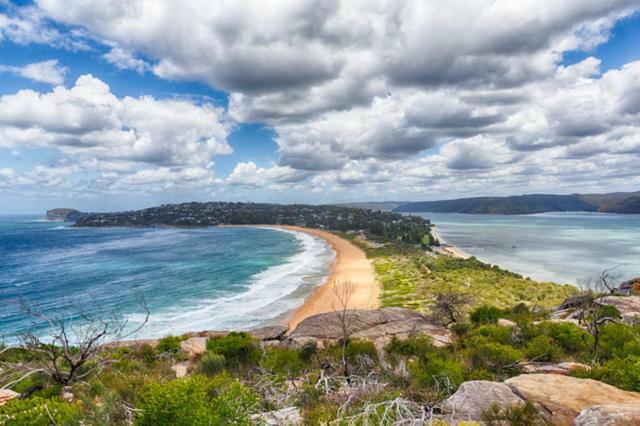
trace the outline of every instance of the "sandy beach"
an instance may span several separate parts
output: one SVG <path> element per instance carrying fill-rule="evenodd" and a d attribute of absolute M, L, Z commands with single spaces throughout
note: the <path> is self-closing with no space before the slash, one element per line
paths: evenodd
<path fill-rule="evenodd" d="M 431 234 L 435 239 L 439 241 L 441 245 L 439 249 L 434 247 L 434 250 L 437 251 L 443 252 L 444 254 L 448 254 L 458 258 L 467 259 L 471 257 L 471 255 L 448 243 L 442 237 L 439 233 L 436 226 L 431 227 Z"/>
<path fill-rule="evenodd" d="M 348 307 L 354 309 L 374 309 L 379 307 L 379 285 L 376 279 L 373 267 L 362 249 L 358 248 L 350 242 L 331 233 L 323 230 L 291 226 L 280 226 L 270 225 L 265 227 L 286 229 L 306 233 L 323 239 L 332 247 L 336 254 L 332 272 L 325 283 L 315 289 L 302 306 L 298 308 L 287 318 L 289 327 L 292 330 L 304 319 L 313 315 L 329 312 L 340 308 L 341 304 L 333 290 L 336 283 L 351 282 L 354 291 L 349 299 Z"/>

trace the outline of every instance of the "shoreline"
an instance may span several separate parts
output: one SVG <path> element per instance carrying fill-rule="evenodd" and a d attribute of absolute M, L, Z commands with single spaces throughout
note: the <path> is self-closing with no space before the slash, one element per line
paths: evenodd
<path fill-rule="evenodd" d="M 440 244 L 439 250 L 435 247 L 433 248 L 437 251 L 459 258 L 464 259 L 468 259 L 472 256 L 455 246 L 447 242 L 441 235 L 438 231 L 436 225 L 432 225 L 431 230 L 431 234 Z"/>
<path fill-rule="evenodd" d="M 312 228 L 284 225 L 257 225 L 253 227 L 280 229 L 305 233 L 322 239 L 329 244 L 336 254 L 331 269 L 330 273 L 324 283 L 316 287 L 311 294 L 307 297 L 302 305 L 289 312 L 282 318 L 281 322 L 292 330 L 303 320 L 314 315 L 331 312 L 342 307 L 338 297 L 334 292 L 336 283 L 351 282 L 353 286 L 353 291 L 347 304 L 349 309 L 375 309 L 379 307 L 380 287 L 375 275 L 374 269 L 363 250 L 357 247 L 350 242 L 327 231 Z"/>

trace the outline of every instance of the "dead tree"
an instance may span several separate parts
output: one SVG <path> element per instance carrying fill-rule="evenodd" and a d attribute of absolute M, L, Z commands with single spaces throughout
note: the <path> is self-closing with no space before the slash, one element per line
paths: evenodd
<path fill-rule="evenodd" d="M 341 362 L 344 376 L 349 384 L 349 378 L 350 374 L 348 361 L 346 355 L 346 349 L 352 332 L 351 328 L 353 319 L 353 314 L 349 310 L 349 303 L 354 291 L 353 283 L 349 281 L 334 283 L 332 290 L 337 299 L 337 303 L 332 303 L 332 309 L 336 316 L 340 328 L 341 336 L 340 340 L 341 350 Z"/>
<path fill-rule="evenodd" d="M 32 355 L 29 361 L 18 363 L 0 362 L 5 369 L 22 376 L 4 385 L 4 389 L 14 385 L 32 374 L 41 373 L 55 383 L 65 386 L 84 379 L 114 360 L 103 356 L 104 347 L 116 341 L 129 337 L 141 330 L 148 321 L 149 310 L 143 297 L 139 297 L 139 302 L 145 313 L 144 321 L 131 330 L 128 326 L 128 320 L 117 311 L 105 313 L 94 300 L 90 310 L 76 301 L 72 301 L 68 304 L 69 308 L 63 313 L 50 315 L 24 300 L 20 301 L 23 313 L 32 319 L 32 330 L 21 336 L 19 348 Z M 36 331 L 43 325 L 47 326 L 49 330 L 46 336 Z"/>
<path fill-rule="evenodd" d="M 617 281 L 611 273 L 611 270 L 605 270 L 597 275 L 595 278 L 585 278 L 578 283 L 581 293 L 578 305 L 576 308 L 578 315 L 578 321 L 594 339 L 593 348 L 594 355 L 598 357 L 601 331 L 601 327 L 608 323 L 617 323 L 619 319 L 619 313 L 615 307 L 605 304 L 601 298 L 611 294 L 617 289 Z"/>
<path fill-rule="evenodd" d="M 435 295 L 435 299 L 432 307 L 434 315 L 438 317 L 443 322 L 445 326 L 454 323 L 459 322 L 464 316 L 464 307 L 470 303 L 470 297 L 464 294 L 455 292 L 450 292 L 448 293 L 439 293 Z"/>

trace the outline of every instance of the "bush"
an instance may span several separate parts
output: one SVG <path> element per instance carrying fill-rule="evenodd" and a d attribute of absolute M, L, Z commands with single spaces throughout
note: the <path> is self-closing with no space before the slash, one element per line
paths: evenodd
<path fill-rule="evenodd" d="M 456 336 L 461 337 L 465 336 L 470 330 L 471 328 L 471 324 L 467 323 L 451 323 L 448 328 L 456 335 Z"/>
<path fill-rule="evenodd" d="M 489 409 L 483 410 L 482 415 L 483 424 L 490 426 L 512 425 L 523 426 L 541 426 L 549 424 L 544 419 L 536 408 L 531 402 L 527 401 L 524 405 L 515 406 L 503 408 L 498 404 L 493 404 Z"/>
<path fill-rule="evenodd" d="M 27 399 L 15 399 L 10 401 L 3 406 L 0 406 L 0 425 L 25 426 L 48 426 L 52 424 L 52 418 L 57 425 L 77 425 L 80 419 L 80 407 L 74 404 L 60 402 L 52 399 L 46 399 L 39 397 L 32 397 Z"/>
<path fill-rule="evenodd" d="M 157 351 L 161 353 L 170 352 L 178 352 L 180 349 L 180 343 L 182 339 L 179 337 L 170 335 L 160 339 L 156 348 Z"/>
<path fill-rule="evenodd" d="M 476 346 L 469 349 L 469 355 L 474 368 L 482 368 L 493 372 L 497 372 L 517 362 L 522 357 L 520 352 L 513 347 L 493 342 L 488 342 L 484 343 L 480 343 Z"/>
<path fill-rule="evenodd" d="M 561 348 L 553 339 L 547 336 L 541 335 L 529 341 L 524 351 L 525 356 L 531 361 L 552 362 L 560 360 L 564 354 Z"/>
<path fill-rule="evenodd" d="M 232 365 L 245 364 L 249 362 L 257 362 L 260 355 L 260 348 L 255 338 L 244 332 L 232 332 L 225 336 L 217 337 L 208 340 L 206 348 L 210 351 L 224 356 L 228 365 Z"/>
<path fill-rule="evenodd" d="M 408 356 L 418 356 L 427 353 L 437 351 L 429 336 L 420 336 L 413 338 L 404 340 L 400 340 L 395 338 L 386 346 L 385 350 L 391 355 Z"/>
<path fill-rule="evenodd" d="M 348 342 L 346 348 L 345 353 L 347 360 L 351 363 L 356 363 L 361 356 L 365 356 L 375 362 L 378 360 L 377 351 L 372 341 L 352 340 Z"/>
<path fill-rule="evenodd" d="M 510 345 L 512 340 L 513 333 L 513 329 L 509 327 L 494 325 L 484 325 L 474 330 L 466 336 L 465 342 L 474 342 L 480 340 L 489 341 L 506 345 Z"/>
<path fill-rule="evenodd" d="M 640 336 L 640 326 L 633 327 L 621 324 L 607 324 L 601 328 L 600 341 L 600 356 L 604 359 L 609 359 L 617 357 L 622 358 L 631 355 L 640 356 L 640 341 L 637 336 Z"/>
<path fill-rule="evenodd" d="M 585 353 L 589 350 L 593 343 L 593 338 L 590 334 L 571 323 L 558 323 L 546 322 L 541 325 L 542 332 L 553 338 L 562 348 L 566 352 L 573 355 Z"/>
<path fill-rule="evenodd" d="M 410 370 L 415 380 L 421 388 L 432 388 L 449 395 L 454 392 L 464 380 L 464 367 L 460 361 L 453 359 L 436 356 L 425 356 L 420 358 L 419 362 L 410 364 Z"/>
<path fill-rule="evenodd" d="M 271 348 L 265 352 L 260 364 L 264 368 L 282 376 L 287 377 L 295 377 L 299 375 L 305 366 L 299 353 L 295 350 L 284 348 L 279 348 Z"/>
<path fill-rule="evenodd" d="M 478 324 L 493 324 L 497 323 L 497 321 L 503 314 L 502 310 L 493 306 L 484 305 L 486 306 L 480 306 L 470 313 L 470 319 L 473 323 Z"/>
<path fill-rule="evenodd" d="M 603 366 L 594 368 L 590 373 L 590 377 L 594 379 L 599 380 L 624 390 L 640 392 L 640 356 L 634 356 L 632 355 L 625 358 L 616 358 L 606 362 Z"/>
<path fill-rule="evenodd" d="M 225 358 L 223 355 L 211 352 L 206 352 L 201 358 L 199 362 L 198 371 L 201 373 L 211 377 L 221 373 L 224 369 L 226 362 Z"/>
<path fill-rule="evenodd" d="M 227 376 L 221 376 L 211 379 L 199 375 L 195 375 L 184 379 L 177 379 L 164 384 L 154 383 L 148 386 L 142 395 L 141 414 L 136 420 L 135 424 L 153 426 L 157 425 L 194 426 L 206 426 L 220 424 L 249 424 L 249 415 L 257 409 L 258 399 L 252 392 L 239 382 Z"/>

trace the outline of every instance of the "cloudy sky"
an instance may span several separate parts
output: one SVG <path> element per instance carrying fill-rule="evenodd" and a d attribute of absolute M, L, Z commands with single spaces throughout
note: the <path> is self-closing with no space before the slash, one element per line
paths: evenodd
<path fill-rule="evenodd" d="M 501 195 L 536 192 L 557 193 L 640 190 L 640 0 L 403 0 L 181 0 L 44 0 L 12 2 L 0 0 L 0 213 L 40 212 L 49 207 L 65 206 L 88 210 L 116 210 L 189 200 L 226 200 L 318 203 L 371 200 L 425 200 L 476 195 Z"/>

